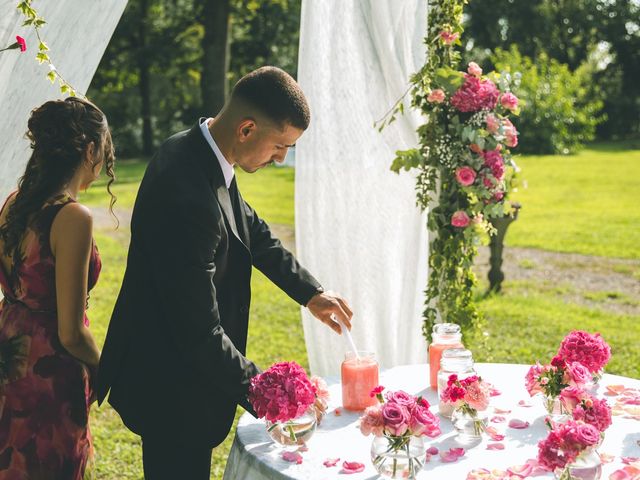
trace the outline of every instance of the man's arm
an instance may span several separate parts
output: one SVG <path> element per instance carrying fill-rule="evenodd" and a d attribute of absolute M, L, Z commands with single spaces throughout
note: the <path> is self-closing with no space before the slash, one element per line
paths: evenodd
<path fill-rule="evenodd" d="M 201 201 L 165 206 L 155 205 L 146 217 L 143 242 L 152 270 L 151 276 L 158 303 L 162 304 L 164 326 L 174 342 L 179 353 L 190 368 L 194 370 L 206 385 L 215 387 L 248 410 L 252 410 L 246 398 L 250 379 L 259 373 L 259 369 L 239 352 L 222 328 L 216 297 L 216 290 L 213 279 L 216 271 L 214 256 L 220 241 L 219 217 L 209 202 Z"/>

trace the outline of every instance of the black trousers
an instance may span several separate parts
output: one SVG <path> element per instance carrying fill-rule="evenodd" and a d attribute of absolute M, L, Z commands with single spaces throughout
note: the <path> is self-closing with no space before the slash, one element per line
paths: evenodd
<path fill-rule="evenodd" d="M 144 473 L 145 480 L 210 480 L 212 448 L 195 445 L 177 445 L 170 435 L 160 437 L 152 436 L 146 436 L 142 438 L 142 446 Z"/>

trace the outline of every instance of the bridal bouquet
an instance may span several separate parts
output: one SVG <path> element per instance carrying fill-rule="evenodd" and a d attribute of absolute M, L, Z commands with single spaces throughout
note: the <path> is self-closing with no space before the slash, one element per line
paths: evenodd
<path fill-rule="evenodd" d="M 576 462 L 580 461 L 581 468 L 589 464 L 588 455 L 594 456 L 593 465 L 599 465 L 599 458 L 594 448 L 600 440 L 600 433 L 597 428 L 592 425 L 571 420 L 566 423 L 554 425 L 546 438 L 538 443 L 538 463 L 545 469 L 556 473 L 559 480 L 569 480 L 573 478 L 572 467 L 577 469 Z"/>
<path fill-rule="evenodd" d="M 466 436 L 470 438 L 475 438 L 480 437 L 482 433 L 486 428 L 486 417 L 478 412 L 483 412 L 488 408 L 490 397 L 490 386 L 482 381 L 481 377 L 474 375 L 461 380 L 454 373 L 448 377 L 447 386 L 441 396 L 442 401 L 453 405 L 454 409 L 452 417 L 452 421 L 458 433 Z"/>
<path fill-rule="evenodd" d="M 313 384 L 302 367 L 294 362 L 283 362 L 275 364 L 262 373 L 252 378 L 249 390 L 249 399 L 259 418 L 265 418 L 267 422 L 267 430 L 274 440 L 282 444 L 300 444 L 308 440 L 315 430 L 316 424 L 316 413 L 313 406 L 316 401 L 317 388 Z"/>
<path fill-rule="evenodd" d="M 422 467 L 424 460 L 425 450 L 423 440 L 423 436 L 434 437 L 440 434 L 439 418 L 429 410 L 430 405 L 427 400 L 421 397 L 416 397 L 403 391 L 387 392 L 383 395 L 384 387 L 378 386 L 370 394 L 378 399 L 378 405 L 368 407 L 360 419 L 360 431 L 366 436 L 373 434 L 374 438 L 371 451 L 373 464 L 378 472 L 390 478 L 414 478 Z"/>

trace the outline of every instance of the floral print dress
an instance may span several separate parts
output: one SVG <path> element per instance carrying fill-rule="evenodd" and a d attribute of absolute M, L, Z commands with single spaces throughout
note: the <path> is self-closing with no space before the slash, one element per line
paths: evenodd
<path fill-rule="evenodd" d="M 87 461 L 92 450 L 92 444 L 88 421 L 91 394 L 87 367 L 64 349 L 59 342 L 56 306 L 55 260 L 50 248 L 49 237 L 54 218 L 65 205 L 74 201 L 69 197 L 59 197 L 44 207 L 26 233 L 23 243 L 23 255 L 7 272 L 0 263 L 0 285 L 4 298 L 0 304 L 0 480 L 82 480 Z M 94 242 L 89 265 L 89 290 L 96 284 L 101 267 L 98 251 Z M 89 322 L 85 314 L 85 326 Z"/>

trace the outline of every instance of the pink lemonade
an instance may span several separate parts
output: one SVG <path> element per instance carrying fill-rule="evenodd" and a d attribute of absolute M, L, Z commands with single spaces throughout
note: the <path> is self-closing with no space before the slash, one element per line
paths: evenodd
<path fill-rule="evenodd" d="M 432 341 L 429 347 L 430 388 L 437 390 L 438 386 L 438 381 L 437 376 L 440 369 L 440 363 L 442 356 L 442 352 L 447 349 L 464 347 L 461 341 L 462 336 L 459 325 L 450 323 L 438 323 L 433 326 Z"/>
<path fill-rule="evenodd" d="M 376 398 L 370 396 L 371 390 L 379 385 L 379 368 L 373 354 L 368 354 L 365 352 L 359 352 L 360 358 L 356 359 L 352 352 L 348 352 L 346 358 L 341 367 L 342 393 L 343 407 L 348 410 L 355 411 L 360 411 L 370 406 L 376 405 L 378 403 Z"/>

